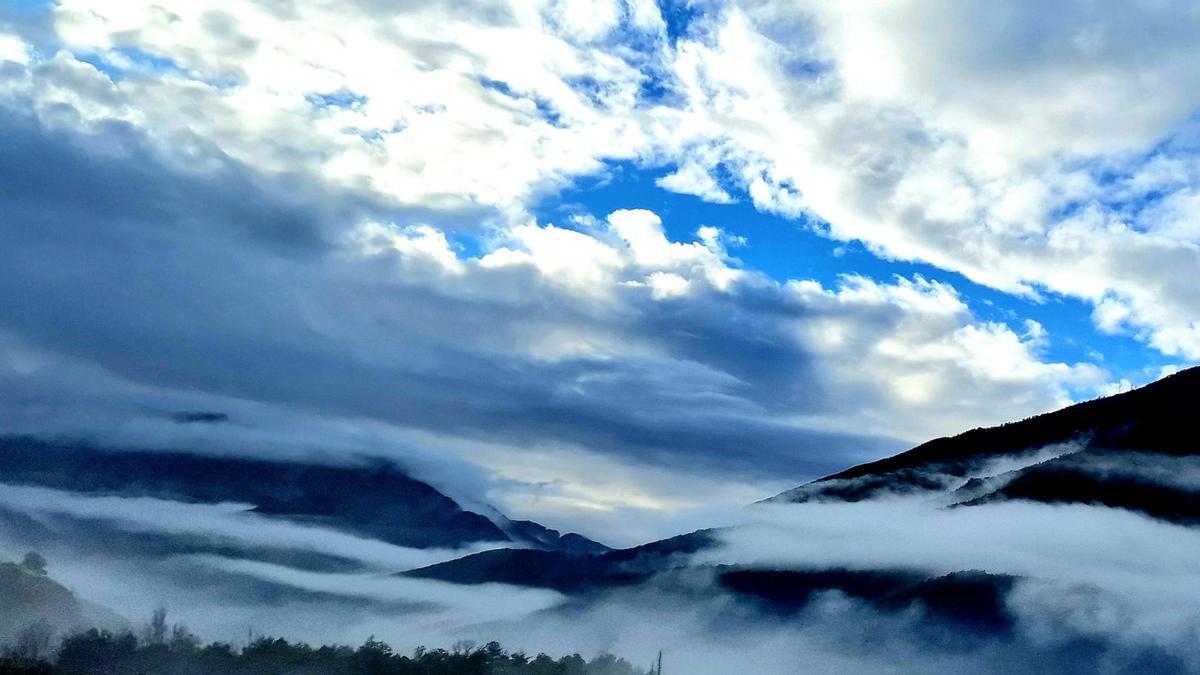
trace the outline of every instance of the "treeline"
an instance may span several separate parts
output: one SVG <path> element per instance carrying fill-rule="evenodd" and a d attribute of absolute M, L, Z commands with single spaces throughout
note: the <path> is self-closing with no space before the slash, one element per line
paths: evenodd
<path fill-rule="evenodd" d="M 636 668 L 623 659 L 604 654 L 588 660 L 576 654 L 555 659 L 542 653 L 533 658 L 522 652 L 508 652 L 494 641 L 480 647 L 462 640 L 449 650 L 418 648 L 408 655 L 395 652 L 388 644 L 371 638 L 357 648 L 337 645 L 316 647 L 279 638 L 260 637 L 239 648 L 221 641 L 205 644 L 182 624 L 168 624 L 166 608 L 158 608 L 138 631 L 94 628 L 57 638 L 57 629 L 46 616 L 64 617 L 62 597 L 75 603 L 73 594 L 48 578 L 45 557 L 30 551 L 21 562 L 0 562 L 0 610 L 11 609 L 26 622 L 22 629 L 0 633 L 0 675 L 246 675 L 648 675 L 657 671 Z M 47 597 L 60 602 L 47 604 Z"/>
<path fill-rule="evenodd" d="M 370 638 L 360 647 L 338 646 L 313 647 L 279 638 L 259 637 L 240 649 L 219 641 L 205 645 L 185 630 L 175 629 L 167 636 L 138 636 L 133 633 L 92 629 L 65 637 L 52 654 L 33 656 L 10 648 L 0 662 L 0 673 L 16 675 L 189 675 L 194 674 L 255 675 L 645 675 L 649 672 L 612 655 L 603 655 L 587 660 L 577 654 L 554 659 L 542 653 L 533 658 L 521 652 L 509 653 L 494 641 L 479 647 L 460 642 L 452 650 L 418 648 L 410 654 L 398 654 L 386 643 Z"/>

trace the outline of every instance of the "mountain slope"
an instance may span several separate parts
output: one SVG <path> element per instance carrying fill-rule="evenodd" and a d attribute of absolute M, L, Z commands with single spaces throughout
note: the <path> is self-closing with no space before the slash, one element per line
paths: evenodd
<path fill-rule="evenodd" d="M 575 533 L 568 533 L 564 534 L 535 522 L 527 520 L 510 521 L 505 530 L 514 541 L 526 544 L 538 549 L 564 552 L 573 555 L 596 555 L 610 551 L 609 547 Z"/>
<path fill-rule="evenodd" d="M 712 530 L 704 530 L 648 544 L 592 556 L 570 556 L 559 552 L 505 549 L 488 551 L 400 574 L 407 577 L 433 579 L 462 584 L 503 583 L 556 590 L 582 601 L 602 597 L 605 592 L 656 580 L 675 592 L 691 592 L 708 586 L 694 584 L 696 574 L 715 583 L 717 587 L 757 604 L 762 611 L 789 616 L 802 611 L 812 599 L 832 591 L 891 612 L 919 610 L 927 620 L 985 632 L 1006 633 L 1013 623 L 1004 600 L 1014 583 L 1014 577 L 969 571 L 940 575 L 915 570 L 779 569 L 724 565 L 693 567 L 687 556 L 717 543 Z"/>
<path fill-rule="evenodd" d="M 0 483 L 41 486 L 87 494 L 152 497 L 189 502 L 238 502 L 250 504 L 260 513 L 319 524 L 404 546 L 421 548 L 456 547 L 479 542 L 514 542 L 548 548 L 600 545 L 578 536 L 546 536 L 535 542 L 511 537 L 487 517 L 462 509 L 456 502 L 425 483 L 410 477 L 389 461 L 365 458 L 341 466 L 162 451 L 139 451 L 105 448 L 72 441 L 48 441 L 25 436 L 0 436 Z"/>
<path fill-rule="evenodd" d="M 86 618 L 84 607 L 71 591 L 54 581 L 43 573 L 34 572 L 21 565 L 11 562 L 0 562 L 0 637 L 0 644 L 12 644 L 18 639 L 20 632 L 41 621 L 56 629 L 74 628 L 85 624 Z"/>
<path fill-rule="evenodd" d="M 1190 369 L 1131 392 L 1083 403 L 1018 422 L 931 441 L 896 456 L 851 468 L 784 493 L 768 501 L 799 502 L 818 500 L 859 501 L 896 493 L 929 492 L 939 497 L 937 504 L 963 507 L 1012 499 L 1060 503 L 1088 503 L 1130 510 L 1177 523 L 1200 524 L 1200 448 L 1191 432 L 1195 411 L 1200 409 L 1200 369 Z M 964 571 L 940 576 L 927 570 L 837 570 L 748 568 L 718 571 L 723 587 L 778 608 L 801 607 L 814 592 L 833 589 L 884 607 L 901 608 L 918 601 L 928 610 L 996 629 L 1007 625 L 1002 602 L 1014 578 Z M 628 549 L 616 550 L 580 560 L 549 552 L 494 550 L 403 573 L 408 576 L 470 584 L 497 582 L 551 588 L 568 593 L 593 591 L 645 581 L 689 569 L 689 555 L 716 543 L 714 531 L 708 530 Z"/>
<path fill-rule="evenodd" d="M 989 462 L 1012 460 L 1049 446 L 1072 444 L 1059 454 L 1113 452 L 1150 454 L 1169 457 L 1188 457 L 1200 454 L 1200 447 L 1193 430 L 1196 410 L 1200 409 L 1200 368 L 1190 368 L 1130 392 L 1081 403 L 1053 412 L 992 428 L 976 429 L 951 437 L 935 439 L 892 457 L 859 465 L 777 495 L 768 501 L 794 502 L 815 499 L 860 500 L 888 492 L 906 492 L 953 487 L 985 468 Z"/>
<path fill-rule="evenodd" d="M 499 549 L 478 553 L 430 566 L 400 573 L 406 577 L 432 579 L 464 584 L 474 584 L 495 582 L 532 587 L 549 588 L 567 593 L 618 586 L 643 581 L 657 573 L 686 564 L 686 556 L 715 543 L 708 529 L 630 548 L 614 550 L 589 556 L 570 555 L 564 552 L 514 549 Z"/>

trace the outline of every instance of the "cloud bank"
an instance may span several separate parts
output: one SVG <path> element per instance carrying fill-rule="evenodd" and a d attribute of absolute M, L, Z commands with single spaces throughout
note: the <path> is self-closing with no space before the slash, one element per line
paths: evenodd
<path fill-rule="evenodd" d="M 840 279 L 773 278 L 736 259 L 737 224 L 673 223 L 671 213 L 621 208 L 536 218 L 538 201 L 623 163 L 657 173 L 657 186 L 717 203 L 737 201 L 800 220 L 829 238 L 860 242 L 883 258 L 921 261 L 1022 298 L 1073 297 L 1091 304 L 1096 330 L 1130 334 L 1166 356 L 1195 358 L 1196 238 L 1187 225 L 1192 167 L 1189 87 L 1144 97 L 1148 83 L 1186 79 L 1193 14 L 1176 7 L 1143 8 L 1117 21 L 1110 6 L 1070 5 L 1057 23 L 1035 25 L 1032 5 L 939 7 L 915 1 L 896 7 L 711 3 L 694 12 L 647 2 L 418 4 L 393 7 L 372 3 L 108 3 L 73 0 L 3 19 L 0 125 L 12 142 L 0 158 L 4 297 L 2 386 L 14 393 L 10 426 L 42 433 L 138 434 L 236 450 L 249 426 L 264 447 L 270 420 L 307 418 L 326 435 L 304 441 L 304 452 L 379 450 L 405 456 L 448 492 L 570 530 L 603 527 L 598 514 L 662 518 L 652 537 L 711 500 L 737 504 L 932 436 L 1043 411 L 1097 391 L 1110 376 L 1097 364 L 1051 358 L 1046 328 L 1033 320 L 984 318 L 948 281 L 928 274 L 875 279 L 848 269 Z M 232 424 L 163 432 L 158 415 L 238 407 L 247 411 Z M 1020 101 L 1027 114 L 1006 114 L 996 99 Z M 167 413 L 153 397 L 188 401 Z"/>

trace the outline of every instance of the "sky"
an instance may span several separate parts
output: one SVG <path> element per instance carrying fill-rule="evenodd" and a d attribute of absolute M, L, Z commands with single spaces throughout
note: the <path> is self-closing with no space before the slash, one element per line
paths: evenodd
<path fill-rule="evenodd" d="M 384 2 L 7 0 L 0 8 L 0 432 L 80 435 L 107 443 L 282 456 L 388 455 L 457 499 L 624 545 L 698 526 L 710 510 L 755 501 L 813 478 L 972 427 L 1002 423 L 1151 381 L 1200 360 L 1200 53 L 1200 8 L 1168 0 L 1140 4 L 1070 0 L 1048 17 L 1039 3 L 584 0 L 545 2 Z M 220 423 L 179 425 L 180 411 L 221 412 Z"/>

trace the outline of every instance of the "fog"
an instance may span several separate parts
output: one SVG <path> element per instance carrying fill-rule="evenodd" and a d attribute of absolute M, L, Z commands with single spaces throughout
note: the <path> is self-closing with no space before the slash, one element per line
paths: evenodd
<path fill-rule="evenodd" d="M 228 503 L 214 504 L 198 504 L 143 497 L 85 496 L 52 489 L 0 484 L 0 508 L 22 511 L 28 514 L 66 516 L 126 532 L 195 537 L 262 548 L 311 552 L 333 556 L 361 563 L 377 571 L 396 571 L 429 565 L 502 545 L 498 543 L 483 543 L 457 549 L 422 549 L 403 547 L 326 528 L 299 524 L 281 518 L 259 515 L 250 511 L 253 505 Z"/>
<path fill-rule="evenodd" d="M 665 649 L 677 673 L 780 672 L 1194 672 L 1200 657 L 1195 637 L 1200 629 L 1200 532 L 1115 509 L 1083 505 L 1059 506 L 1021 502 L 946 509 L 939 499 L 929 496 L 835 504 L 759 505 L 737 514 L 738 524 L 717 532 L 721 546 L 693 555 L 691 572 L 670 574 L 647 587 L 611 592 L 605 600 L 482 630 L 531 649 L 610 650 L 629 656 Z M 904 611 L 882 611 L 833 591 L 821 593 L 799 613 L 783 616 L 715 589 L 711 577 L 700 572 L 711 564 L 767 569 L 915 570 L 937 575 L 969 569 L 1020 577 L 1004 604 L 1014 620 L 1012 633 L 990 634 L 941 622 L 915 605 Z"/>
<path fill-rule="evenodd" d="M 498 585 L 471 587 L 391 576 L 395 572 L 481 551 L 481 546 L 459 549 L 409 549 L 314 527 L 304 526 L 245 513 L 242 505 L 203 505 L 144 499 L 78 497 L 51 490 L 5 486 L 0 491 L 5 526 L 0 531 L 0 557 L 17 560 L 25 550 L 38 549 L 50 560 L 50 575 L 82 599 L 114 610 L 123 622 L 135 626 L 159 606 L 167 607 L 173 620 L 186 625 L 206 639 L 244 643 L 250 631 L 319 643 L 358 643 L 373 633 L 411 647 L 428 642 L 441 644 L 456 626 L 525 615 L 556 604 L 562 597 L 555 592 Z M 345 558 L 349 565 L 339 566 L 314 565 L 302 552 L 313 552 Z M 126 537 L 131 534 L 155 537 L 153 546 Z M 264 556 L 263 549 L 277 549 L 294 555 Z M 279 559 L 289 564 L 266 562 L 262 557 Z"/>
<path fill-rule="evenodd" d="M 763 504 L 714 515 L 719 545 L 692 555 L 689 567 L 664 573 L 647 583 L 574 599 L 546 590 L 491 584 L 469 586 L 392 576 L 396 572 L 479 550 L 414 550 L 246 512 L 243 504 L 183 504 L 164 500 L 80 496 L 41 488 L 0 486 L 0 509 L 9 514 L 0 539 L 0 554 L 12 559 L 34 545 L 51 559 L 51 574 L 86 600 L 110 607 L 135 626 L 158 605 L 206 639 L 244 643 L 250 635 L 272 634 L 313 643 L 360 643 L 372 634 L 400 649 L 499 639 L 509 648 L 553 654 L 609 652 L 645 664 L 663 649 L 667 671 L 693 673 L 896 672 L 1186 672 L 1200 660 L 1195 638 L 1200 628 L 1200 532 L 1121 510 L 1092 506 L 1005 502 L 950 508 L 937 493 L 845 503 Z M 755 569 L 916 570 L 933 576 L 968 569 L 1019 577 L 1004 606 L 1015 622 L 1009 633 L 983 633 L 939 620 L 917 605 L 885 610 L 834 591 L 820 592 L 800 611 L 780 613 L 729 591 L 715 580 L 716 564 Z M 160 546 L 126 545 L 129 536 L 163 538 Z M 345 560 L 342 566 L 314 564 L 303 553 Z M 79 538 L 83 528 L 98 536 Z"/>

